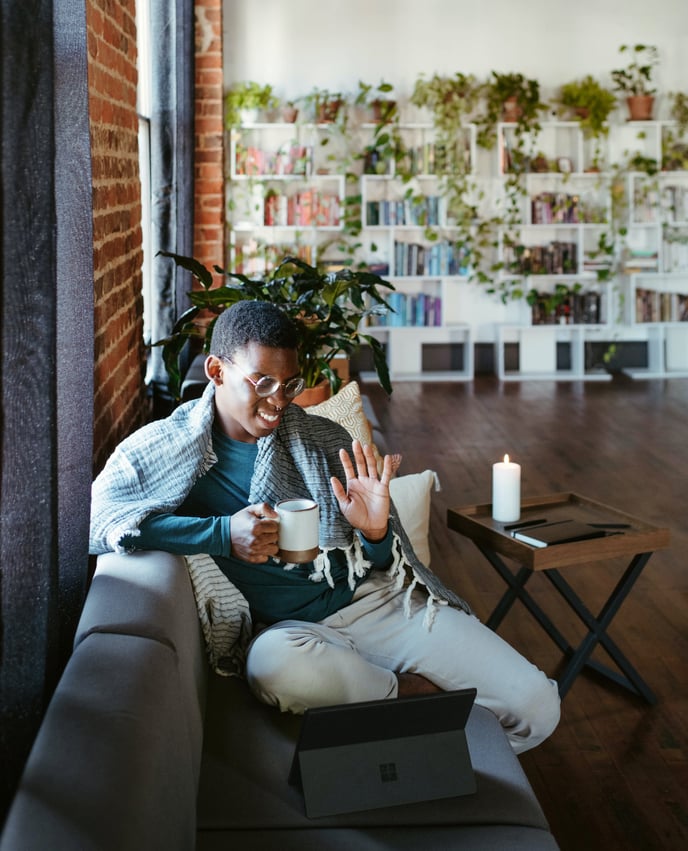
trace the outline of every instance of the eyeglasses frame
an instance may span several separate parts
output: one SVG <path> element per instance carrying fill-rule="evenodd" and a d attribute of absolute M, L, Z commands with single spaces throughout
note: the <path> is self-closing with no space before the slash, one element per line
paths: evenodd
<path fill-rule="evenodd" d="M 272 379 L 273 383 L 278 381 L 273 376 L 265 375 L 256 381 L 249 375 L 233 360 L 227 356 L 219 356 L 223 360 L 234 366 L 253 387 L 256 394 L 259 398 L 267 398 L 277 392 L 281 387 L 286 398 L 291 399 L 296 398 L 305 388 L 305 381 L 302 376 L 296 376 L 290 379 L 286 382 L 278 382 L 276 387 L 268 393 L 263 395 L 257 389 L 259 382 L 265 379 Z M 293 394 L 287 393 L 287 383 L 296 382 L 302 382 L 299 390 Z"/>

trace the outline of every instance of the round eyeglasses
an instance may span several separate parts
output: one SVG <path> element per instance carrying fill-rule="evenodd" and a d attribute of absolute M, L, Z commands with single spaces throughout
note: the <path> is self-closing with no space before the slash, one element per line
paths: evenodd
<path fill-rule="evenodd" d="M 235 362 L 231 358 L 223 356 L 223 359 L 235 367 L 254 388 L 256 395 L 263 398 L 276 394 L 281 387 L 286 398 L 292 399 L 299 395 L 303 390 L 305 385 L 305 379 L 299 376 L 290 379 L 286 382 L 281 382 L 276 378 L 266 375 L 257 380 L 252 378 Z"/>

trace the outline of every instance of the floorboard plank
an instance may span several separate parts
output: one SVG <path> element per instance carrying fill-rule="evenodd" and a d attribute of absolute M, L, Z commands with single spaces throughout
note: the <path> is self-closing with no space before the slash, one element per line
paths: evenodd
<path fill-rule="evenodd" d="M 480 618 L 487 618 L 502 594 L 505 586 L 474 545 L 446 527 L 446 508 L 491 501 L 491 465 L 508 452 L 522 467 L 522 496 L 573 490 L 672 530 L 671 547 L 653 556 L 611 626 L 610 634 L 659 697 L 653 708 L 621 688 L 587 672 L 578 677 L 563 702 L 561 723 L 549 741 L 520 758 L 563 851 L 678 851 L 688 847 L 688 572 L 685 565 L 688 548 L 688 453 L 685 448 L 688 419 L 688 380 L 633 382 L 620 376 L 608 383 L 500 383 L 492 377 L 480 377 L 470 383 L 397 383 L 390 399 L 374 384 L 364 384 L 391 449 L 404 455 L 401 474 L 431 468 L 438 473 L 443 490 L 433 496 L 430 534 L 433 569 L 470 602 Z M 551 675 L 561 662 L 561 653 L 526 611 L 517 605 L 511 610 L 498 631 L 519 650 Z M 620 560 L 567 569 L 566 578 L 596 614 L 625 565 Z M 528 589 L 573 644 L 586 632 L 544 577 L 534 576 Z M 605 652 L 597 650 L 595 658 L 608 663 Z"/>

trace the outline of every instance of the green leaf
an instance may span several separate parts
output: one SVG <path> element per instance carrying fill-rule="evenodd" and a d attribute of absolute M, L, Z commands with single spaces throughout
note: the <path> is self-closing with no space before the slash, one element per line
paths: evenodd
<path fill-rule="evenodd" d="M 207 289 L 212 286 L 213 280 L 212 275 L 208 269 L 198 261 L 192 258 L 161 250 L 155 255 L 168 257 L 173 259 L 175 263 L 188 271 Z"/>

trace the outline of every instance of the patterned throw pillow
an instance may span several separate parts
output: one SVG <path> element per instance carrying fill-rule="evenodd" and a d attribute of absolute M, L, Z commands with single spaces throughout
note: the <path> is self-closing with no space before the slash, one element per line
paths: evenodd
<path fill-rule="evenodd" d="M 364 412 L 359 386 L 357 382 L 351 381 L 342 387 L 338 393 L 321 403 L 305 408 L 308 413 L 325 417 L 338 423 L 347 430 L 353 439 L 358 439 L 363 445 L 372 444 L 372 430 Z M 380 459 L 376 447 L 374 449 L 379 465 Z"/>

